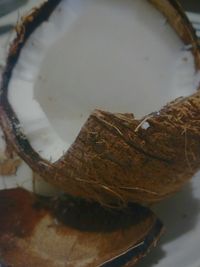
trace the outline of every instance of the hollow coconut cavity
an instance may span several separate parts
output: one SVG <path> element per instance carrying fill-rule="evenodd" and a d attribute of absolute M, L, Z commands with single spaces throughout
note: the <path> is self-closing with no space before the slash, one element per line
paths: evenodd
<path fill-rule="evenodd" d="M 83 1 L 78 0 L 64 1 L 50 1 L 23 19 L 17 38 L 11 47 L 2 85 L 1 110 L 1 123 L 5 133 L 15 149 L 31 167 L 45 178 L 69 193 L 102 202 L 122 202 L 137 201 L 146 203 L 159 200 L 176 190 L 196 171 L 197 167 L 189 166 L 186 172 L 177 160 L 184 154 L 184 167 L 190 160 L 190 155 L 185 155 L 185 138 L 182 120 L 187 111 L 181 113 L 182 107 L 199 85 L 200 77 L 198 69 L 199 55 L 197 40 L 191 27 L 176 1 L 147 1 L 143 0 Z M 180 96 L 186 97 L 160 110 L 162 106 Z M 180 150 L 177 156 L 171 146 L 175 148 L 177 143 Z M 170 185 L 169 176 L 174 179 L 173 189 Z M 175 121 L 181 121 L 181 127 L 174 125 Z M 197 116 L 194 110 L 191 116 Z M 95 109 L 107 111 L 96 111 L 92 113 Z M 155 190 L 154 184 L 159 184 Z M 137 120 L 130 113 L 136 115 Z M 162 11 L 163 15 L 155 7 Z M 165 180 L 161 182 L 163 175 Z"/>
<path fill-rule="evenodd" d="M 83 1 L 75 0 L 61 2 L 47 21 L 42 24 L 30 37 L 23 49 L 9 84 L 8 99 L 20 121 L 26 135 L 34 149 L 44 158 L 53 162 L 59 159 L 69 148 L 77 136 L 84 123 L 94 109 L 101 109 L 111 112 L 132 113 L 139 118 L 154 111 L 158 111 L 164 104 L 180 96 L 190 95 L 196 88 L 200 77 L 195 71 L 194 59 L 190 47 L 184 45 L 164 17 L 150 4 L 146 0 L 126 1 L 117 0 L 113 1 Z"/>

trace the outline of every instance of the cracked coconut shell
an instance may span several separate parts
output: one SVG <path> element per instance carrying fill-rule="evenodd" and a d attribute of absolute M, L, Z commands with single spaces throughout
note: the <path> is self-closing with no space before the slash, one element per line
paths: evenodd
<path fill-rule="evenodd" d="M 23 189 L 17 188 L 18 189 L 0 190 L 0 249 L 1 253 L 0 262 L 0 266 L 31 267 L 87 267 L 102 266 L 106 267 L 113 266 L 132 266 L 148 253 L 152 247 L 156 245 L 158 240 L 163 232 L 163 228 L 162 224 L 150 210 L 139 205 L 135 204 L 130 206 L 123 210 L 110 211 L 103 208 L 98 204 L 94 203 L 93 204 L 67 197 L 63 198 L 49 198 L 37 196 Z"/>
<path fill-rule="evenodd" d="M 116 114 L 96 109 L 90 116 L 81 130 L 76 139 L 64 156 L 54 163 L 44 160 L 33 148 L 23 132 L 20 122 L 8 100 L 8 85 L 21 51 L 29 37 L 38 26 L 48 18 L 60 2 L 59 0 L 53 1 L 49 0 L 22 19 L 22 23 L 17 28 L 17 36 L 11 45 L 1 85 L 0 114 L 0 122 L 7 139 L 15 151 L 32 169 L 46 180 L 71 195 L 98 202 L 108 206 L 123 206 L 130 202 L 137 202 L 147 205 L 164 199 L 180 189 L 197 171 L 200 167 L 200 95 L 199 91 L 188 97 L 181 97 L 168 104 L 159 111 L 145 116 L 140 120 L 135 119 L 133 114 Z M 197 38 L 192 27 L 177 1 L 169 0 L 151 0 L 150 2 L 163 14 L 185 44 L 190 46 L 194 57 L 197 72 L 200 68 L 200 49 Z M 149 126 L 144 128 L 144 123 Z"/>

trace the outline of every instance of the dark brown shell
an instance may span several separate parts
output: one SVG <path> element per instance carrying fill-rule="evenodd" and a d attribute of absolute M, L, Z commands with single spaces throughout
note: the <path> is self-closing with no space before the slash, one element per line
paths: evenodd
<path fill-rule="evenodd" d="M 113 211 L 106 210 L 97 204 L 90 204 L 72 199 L 51 199 L 38 197 L 22 189 L 17 189 L 0 191 L 0 266 L 27 267 L 87 267 L 102 266 L 106 267 L 113 266 L 132 266 L 148 252 L 156 243 L 163 231 L 162 224 L 151 211 L 138 205 L 132 205 L 122 211 L 117 210 Z"/>
<path fill-rule="evenodd" d="M 160 112 L 147 115 L 141 120 L 136 120 L 132 114 L 114 114 L 102 111 L 94 111 L 82 129 L 77 138 L 65 155 L 58 161 L 53 164 L 41 158 L 33 149 L 23 132 L 19 121 L 7 98 L 8 86 L 13 70 L 25 43 L 33 31 L 44 21 L 48 19 L 55 7 L 59 4 L 60 0 L 49 1 L 38 9 L 33 10 L 28 16 L 22 19 L 22 23 L 18 28 L 17 37 L 11 45 L 1 87 L 0 112 L 0 121 L 5 134 L 14 149 L 29 165 L 32 169 L 49 182 L 61 188 L 69 194 L 100 202 L 105 205 L 112 205 L 116 206 L 125 205 L 129 202 L 136 202 L 148 204 L 161 200 L 179 189 L 200 168 L 200 93 L 198 92 L 186 98 L 180 98 L 165 106 Z M 186 45 L 190 45 L 196 62 L 196 69 L 200 70 L 200 50 L 195 32 L 177 1 L 169 0 L 150 0 L 153 5 L 161 11 Z M 141 127 L 144 121 L 148 122 L 150 127 L 146 130 Z"/>

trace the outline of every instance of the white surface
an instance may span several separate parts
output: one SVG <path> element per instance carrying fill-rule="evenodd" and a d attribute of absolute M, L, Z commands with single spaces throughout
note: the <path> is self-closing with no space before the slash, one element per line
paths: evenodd
<path fill-rule="evenodd" d="M 180 192 L 172 198 L 162 203 L 158 206 L 154 208 L 155 211 L 165 224 L 167 230 L 159 246 L 155 249 L 143 260 L 136 266 L 141 267 L 200 267 L 200 217 L 200 176 L 198 173 L 190 184 L 189 184 Z M 32 176 L 28 167 L 24 164 L 19 170 L 16 177 L 8 177 L 0 178 L 0 188 L 8 188 L 15 183 L 14 180 L 21 180 L 23 185 L 23 181 L 27 181 L 27 176 Z M 148 101 L 145 97 L 145 102 Z M 29 184 L 30 186 L 30 179 Z"/>
<path fill-rule="evenodd" d="M 159 247 L 153 251 L 143 260 L 138 264 L 138 267 L 170 267 L 168 266 L 177 267 L 200 267 L 200 239 L 199 235 L 200 231 L 200 173 L 198 173 L 193 179 L 191 183 L 186 186 L 182 191 L 178 193 L 173 197 L 161 203 L 156 207 L 154 207 L 155 213 L 161 218 L 164 223 L 166 227 L 166 233 L 162 238 Z"/>

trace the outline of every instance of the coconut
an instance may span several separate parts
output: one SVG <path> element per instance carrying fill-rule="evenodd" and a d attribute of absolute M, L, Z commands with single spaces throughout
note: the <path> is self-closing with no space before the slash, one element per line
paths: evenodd
<path fill-rule="evenodd" d="M 17 154 L 37 173 L 47 181 L 69 194 L 91 200 L 109 206 L 121 206 L 131 202 L 150 204 L 161 200 L 175 192 L 199 169 L 200 154 L 199 145 L 199 94 L 197 90 L 199 83 L 200 53 L 197 38 L 193 29 L 177 1 L 156 0 L 120 1 L 57 1 L 46 2 L 25 16 L 17 27 L 17 36 L 11 45 L 1 84 L 0 115 L 1 125 L 7 139 Z"/>
<path fill-rule="evenodd" d="M 0 191 L 0 249 L 1 253 L 0 266 L 31 267 L 64 267 L 69 266 L 69 267 L 116 266 L 132 266 L 148 252 L 150 248 L 156 245 L 158 239 L 163 231 L 162 224 L 149 209 L 136 205 L 132 205 L 123 210 L 117 210 L 110 212 L 94 202 L 93 204 L 70 198 L 55 199 L 36 196 L 22 189 L 13 189 Z"/>

